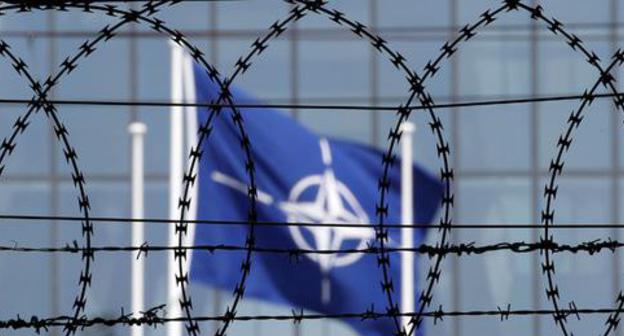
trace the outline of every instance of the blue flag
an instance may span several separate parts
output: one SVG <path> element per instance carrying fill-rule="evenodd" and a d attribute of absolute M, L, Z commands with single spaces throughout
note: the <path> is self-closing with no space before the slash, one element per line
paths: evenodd
<path fill-rule="evenodd" d="M 256 247 L 283 249 L 326 250 L 363 249 L 375 244 L 376 203 L 378 199 L 378 181 L 382 174 L 382 152 L 361 144 L 318 136 L 278 110 L 240 109 L 251 145 L 258 190 L 258 221 L 305 223 L 313 223 L 309 226 L 262 226 L 256 228 Z M 301 308 L 325 314 L 363 313 L 373 306 L 377 312 L 384 312 L 388 303 L 380 285 L 382 278 L 376 254 L 357 253 L 303 254 L 295 260 L 288 254 L 254 252 L 251 271 L 246 283 L 245 297 L 252 297 L 288 306 L 297 311 Z M 197 219 L 243 221 L 248 219 L 249 203 L 247 196 L 248 176 L 245 167 L 246 158 L 241 147 L 239 128 L 233 121 L 230 108 L 225 108 L 214 120 L 211 135 L 202 147 L 203 155 L 199 166 Z M 193 254 L 191 269 L 191 281 L 203 283 L 232 291 L 241 277 L 240 265 L 245 251 L 198 251 Z M 431 223 L 441 201 L 442 189 L 439 181 L 414 165 L 415 203 L 415 223 Z M 245 225 L 197 225 L 195 235 L 195 245 L 215 245 L 220 244 L 244 246 L 249 227 Z M 362 335 L 390 335 L 396 331 L 392 320 L 388 318 L 362 321 L 357 318 L 344 320 Z M 400 223 L 400 165 L 394 165 L 390 172 L 391 187 L 387 199 L 391 209 L 386 223 Z M 201 68 L 194 67 L 197 101 L 208 104 L 218 97 L 219 87 L 209 79 Z M 398 253 L 391 253 L 391 275 L 396 289 L 400 288 L 400 259 Z M 230 88 L 236 104 L 258 104 L 255 100 L 238 90 Z M 361 224 L 361 227 L 321 227 L 314 223 L 342 223 Z M 390 246 L 397 247 L 400 241 L 399 230 L 390 230 Z M 199 125 L 203 124 L 211 113 L 203 107 L 198 113 Z M 423 243 L 426 230 L 416 230 L 415 244 Z"/>

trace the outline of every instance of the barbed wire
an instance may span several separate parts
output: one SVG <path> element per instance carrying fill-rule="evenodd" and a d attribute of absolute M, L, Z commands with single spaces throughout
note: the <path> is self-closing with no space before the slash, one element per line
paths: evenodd
<path fill-rule="evenodd" d="M 112 27 L 106 26 L 93 42 L 87 41 L 80 46 L 77 56 L 66 58 L 61 65 L 60 70 L 55 76 L 49 76 L 41 86 L 28 71 L 28 66 L 23 60 L 16 57 L 11 53 L 9 44 L 4 41 L 0 43 L 1 55 L 10 58 L 13 67 L 19 76 L 27 79 L 35 95 L 26 113 L 15 121 L 12 136 L 3 140 L 0 155 L 0 176 L 4 169 L 3 160 L 11 154 L 16 146 L 18 136 L 24 132 L 30 124 L 29 118 L 43 107 L 46 115 L 52 121 L 54 132 L 64 151 L 64 155 L 71 169 L 74 186 L 79 190 L 78 205 L 84 217 L 82 224 L 82 235 L 85 239 L 87 248 L 82 254 L 83 268 L 80 274 L 79 281 L 80 290 L 73 304 L 75 320 L 85 310 L 87 299 L 86 292 L 92 281 L 91 266 L 94 256 L 89 249 L 93 232 L 93 227 L 89 219 L 90 202 L 86 192 L 85 183 L 85 175 L 78 167 L 76 150 L 70 145 L 68 128 L 60 121 L 53 106 L 47 102 L 47 95 L 58 82 L 62 76 L 71 73 L 77 66 L 77 61 L 82 57 L 87 57 L 96 50 L 96 45 L 102 41 L 107 41 L 114 36 L 114 31 L 127 23 L 134 21 L 134 16 L 144 13 L 155 14 L 159 8 L 169 1 L 147 2 L 141 11 L 133 11 L 133 15 L 127 15 L 118 23 Z M 0 7 L 0 13 L 5 14 L 7 10 L 12 10 L 16 13 L 28 13 L 35 9 L 50 9 L 66 10 L 67 4 L 60 4 L 58 8 L 54 6 L 59 2 L 31 2 L 16 2 L 12 4 Z M 73 335 L 76 331 L 77 325 L 70 322 L 64 326 L 66 336 Z M 84 3 L 80 8 L 85 12 L 93 12 L 93 6 L 89 3 Z M 108 16 L 115 11 L 114 7 L 106 6 Z"/>
<path fill-rule="evenodd" d="M 161 218 L 141 218 L 119 217 L 95 217 L 90 217 L 90 221 L 94 222 L 114 224 L 130 224 L 139 222 L 149 224 L 172 224 L 181 223 L 197 225 L 238 226 L 242 225 L 246 226 L 251 223 L 246 220 L 213 220 L 193 219 L 177 220 Z M 368 229 L 367 223 L 320 223 L 277 221 L 257 221 L 253 224 L 257 227 L 293 226 L 291 227 L 322 227 Z M 455 224 L 453 229 L 476 229 L 480 230 L 485 229 L 542 229 L 546 226 L 543 224 L 485 223 L 481 224 L 476 223 L 474 224 Z M 14 223 L 9 223 L 1 220 L 40 221 L 56 221 L 79 222 L 83 220 L 83 217 L 73 216 L 53 216 L 31 215 L 14 215 L 6 214 L 0 216 L 0 225 L 11 225 Z M 604 229 L 609 228 L 616 229 L 620 229 L 624 228 L 624 224 L 594 223 L 590 224 L 576 223 L 563 224 L 563 223 L 549 228 L 551 229 L 579 230 L 590 229 Z M 412 228 L 418 229 L 419 228 L 440 229 L 444 227 L 436 224 L 413 224 L 389 223 L 384 226 L 389 229 Z"/>
<path fill-rule="evenodd" d="M 460 30 L 461 26 L 446 25 L 416 26 L 409 27 L 405 26 L 393 26 L 389 24 L 381 26 L 372 27 L 378 33 L 398 41 L 414 41 L 432 39 L 440 40 L 447 37 L 449 33 L 453 33 Z M 534 29 L 541 33 L 547 31 L 547 27 L 541 26 L 533 27 L 529 24 L 508 24 L 502 23 L 482 31 L 487 34 L 480 36 L 484 40 L 506 40 L 529 39 L 530 35 L 523 34 Z M 250 28 L 237 28 L 221 27 L 217 29 L 197 29 L 189 28 L 185 29 L 185 36 L 196 38 L 223 38 L 227 39 L 246 38 L 255 38 L 261 30 Z M 2 31 L 3 35 L 9 37 L 32 38 L 86 38 L 92 35 L 92 31 L 81 29 L 62 30 L 58 29 L 53 31 L 37 29 L 27 31 L 9 28 Z M 618 22 L 574 22 L 566 25 L 569 29 L 580 30 L 591 40 L 610 38 L 611 30 L 624 28 L 624 23 Z M 351 33 L 335 27 L 307 27 L 303 29 L 295 28 L 299 40 L 319 40 L 328 41 L 349 39 L 353 37 Z M 117 38 L 150 38 L 161 36 L 149 31 L 123 31 L 118 34 Z M 545 34 L 540 36 L 541 39 L 548 39 L 553 37 Z"/>
<path fill-rule="evenodd" d="M 553 253 L 559 253 L 568 252 L 574 254 L 582 252 L 593 255 L 606 250 L 613 253 L 624 247 L 624 243 L 607 237 L 606 240 L 596 239 L 575 244 L 562 244 L 550 241 L 544 241 L 533 243 L 528 243 L 524 241 L 498 243 L 482 245 L 476 245 L 476 242 L 453 244 L 448 244 L 444 246 L 424 244 L 411 248 L 403 247 L 386 247 L 386 253 L 410 252 L 425 255 L 429 257 L 440 255 L 455 255 L 459 256 L 477 255 L 502 251 L 517 253 L 525 253 L 549 251 Z M 22 247 L 14 241 L 12 246 L 0 246 L 0 252 L 60 253 L 81 253 L 88 250 L 93 253 L 108 252 L 137 252 L 137 259 L 142 256 L 147 257 L 148 252 L 185 251 L 205 251 L 211 253 L 222 251 L 236 252 L 247 251 L 248 247 L 240 245 L 217 244 L 209 245 L 165 246 L 151 245 L 146 242 L 138 246 L 92 246 L 88 248 L 80 247 L 77 241 L 73 241 L 71 244 L 67 243 L 64 247 Z M 296 263 L 300 261 L 299 256 L 309 254 L 379 254 L 379 248 L 370 245 L 366 248 L 330 249 L 282 248 L 255 246 L 250 250 L 253 252 L 275 254 L 283 254 Z"/>
<path fill-rule="evenodd" d="M 206 61 L 201 50 L 191 43 L 183 33 L 170 27 L 156 16 L 162 9 L 188 1 L 144 0 L 109 1 L 25 1 L 0 2 L 0 14 L 20 14 L 38 11 L 77 11 L 109 16 L 120 20 L 103 28 L 94 39 L 85 41 L 74 55 L 65 59 L 56 74 L 41 82 L 35 80 L 24 61 L 13 54 L 8 43 L 0 39 L 0 55 L 9 61 L 19 76 L 27 81 L 33 92 L 32 99 L 0 99 L 1 104 L 27 104 L 27 111 L 15 121 L 11 135 L 5 138 L 0 147 L 0 177 L 4 171 L 6 160 L 16 148 L 19 136 L 30 126 L 30 118 L 43 109 L 64 152 L 78 196 L 78 205 L 82 216 L 46 216 L 2 214 L 0 219 L 43 221 L 80 221 L 84 246 L 75 241 L 63 247 L 21 247 L 17 242 L 12 246 L 0 246 L 3 252 L 73 253 L 82 255 L 83 266 L 79 280 L 79 292 L 73 304 L 73 315 L 48 318 L 15 319 L 0 321 L 1 329 L 34 329 L 37 333 L 50 327 L 63 327 L 66 335 L 73 335 L 77 329 L 98 325 L 147 325 L 155 327 L 170 322 L 185 322 L 188 335 L 200 335 L 199 321 L 221 321 L 215 336 L 224 336 L 233 321 L 272 320 L 288 320 L 298 324 L 305 320 L 333 318 L 391 319 L 398 336 L 411 336 L 420 328 L 424 318 L 433 318 L 435 324 L 445 317 L 462 316 L 497 316 L 502 321 L 512 316 L 551 315 L 564 336 L 568 336 L 567 318 L 573 316 L 579 319 L 582 314 L 608 314 L 604 336 L 609 335 L 617 327 L 624 304 L 624 295 L 618 293 L 615 308 L 578 309 L 572 300 L 566 309 L 559 299 L 559 291 L 554 274 L 553 253 L 585 253 L 592 255 L 605 251 L 616 252 L 624 243 L 610 238 L 588 241 L 577 244 L 556 243 L 550 229 L 624 228 L 624 224 L 554 224 L 554 203 L 558 190 L 558 177 L 563 174 L 564 156 L 572 146 L 575 132 L 585 118 L 584 109 L 597 99 L 612 98 L 618 109 L 624 109 L 624 95 L 616 89 L 611 71 L 624 62 L 624 52 L 618 51 L 609 65 L 603 68 L 597 55 L 585 47 L 581 38 L 568 32 L 560 21 L 545 16 L 542 6 L 529 6 L 518 0 L 505 0 L 500 7 L 484 11 L 476 22 L 465 26 L 440 49 L 440 54 L 427 63 L 421 74 L 408 66 L 405 57 L 394 49 L 374 30 L 334 8 L 327 1 L 285 0 L 291 7 L 286 17 L 273 23 L 264 34 L 253 42 L 247 54 L 239 58 L 229 76 L 224 77 Z M 240 108 L 291 108 L 325 110 L 375 110 L 396 112 L 396 121 L 388 136 L 388 143 L 381 162 L 383 174 L 379 178 L 374 241 L 366 249 L 287 249 L 256 245 L 255 229 L 265 226 L 295 226 L 362 227 L 362 224 L 326 223 L 321 224 L 266 222 L 259 221 L 256 206 L 258 192 L 252 149 L 253 140 L 247 135 Z M 58 117 L 55 105 L 173 106 L 209 107 L 209 116 L 199 130 L 199 141 L 190 151 L 190 167 L 183 177 L 178 219 L 141 219 L 91 216 L 85 175 L 78 165 L 78 153 L 69 141 L 69 130 Z M 454 202 L 453 185 L 454 173 L 443 123 L 436 113 L 436 109 L 501 105 L 578 100 L 581 106 L 569 116 L 567 130 L 558 138 L 556 154 L 549 167 L 551 176 L 544 190 L 545 205 L 541 215 L 541 224 L 454 224 L 452 217 Z M 403 75 L 409 86 L 409 97 L 401 106 L 271 104 L 236 104 L 231 96 L 230 87 L 276 39 L 309 14 L 322 16 L 368 43 Z M 443 61 L 455 55 L 460 46 L 505 14 L 522 11 L 532 19 L 546 24 L 549 31 L 560 38 L 598 72 L 598 81 L 581 95 L 558 96 L 436 104 L 424 85 L 438 73 Z M 75 100 L 49 99 L 48 95 L 61 79 L 76 69 L 78 64 L 115 36 L 126 24 L 141 24 L 173 41 L 188 52 L 220 89 L 219 98 L 208 103 Z M 283 254 L 297 262 L 302 254 L 362 253 L 375 255 L 381 276 L 381 287 L 387 303 L 379 313 L 372 307 L 364 312 L 337 314 L 304 314 L 302 310 L 291 315 L 238 315 L 237 308 L 242 301 L 252 266 L 253 253 Z M 504 309 L 455 311 L 431 310 L 435 285 L 440 282 L 442 260 L 448 255 L 478 255 L 499 251 L 518 253 L 540 252 L 543 256 L 542 270 L 546 278 L 546 296 L 553 306 L 551 310 L 511 310 L 511 303 Z M 184 317 L 163 317 L 166 305 L 156 306 L 144 312 L 125 314 L 123 308 L 119 317 L 112 319 L 84 316 L 88 290 L 92 280 L 91 270 L 96 252 L 136 252 L 138 259 L 151 251 L 171 251 L 178 264 L 175 277 L 181 292 L 180 305 Z M 443 187 L 441 218 L 438 225 L 387 223 L 389 210 L 388 195 L 390 188 L 389 170 L 396 160 L 395 152 L 402 135 L 402 124 L 408 120 L 412 112 L 419 110 L 427 112 L 440 164 L 440 177 Z M 247 177 L 248 221 L 188 220 L 203 145 L 209 140 L 213 120 L 219 116 L 224 107 L 230 113 L 240 140 Z M 231 303 L 221 316 L 194 316 L 186 263 L 187 251 L 243 251 L 240 279 L 233 289 Z M 94 222 L 175 224 L 177 246 L 142 245 L 138 246 L 91 246 Z M 393 280 L 390 273 L 390 253 L 413 252 L 428 256 L 432 260 L 416 312 L 400 312 L 393 291 Z M 544 229 L 539 242 L 501 242 L 485 245 L 448 243 L 452 229 Z M 188 224 L 215 225 L 249 225 L 244 245 L 189 245 L 187 241 Z M 389 228 L 438 228 L 439 241 L 434 245 L 421 245 L 410 249 L 393 247 L 389 241 Z M 140 9 L 125 9 L 109 3 L 142 3 Z M 406 329 L 399 320 L 405 316 L 410 317 L 410 326 Z M 595 93 L 602 85 L 612 93 Z"/>
<path fill-rule="evenodd" d="M 136 326 L 145 325 L 155 327 L 171 322 L 181 322 L 186 321 L 187 317 L 166 317 L 157 315 L 164 310 L 165 305 L 159 305 L 139 314 L 127 313 L 122 309 L 119 318 L 107 318 L 99 317 L 93 318 L 81 317 L 76 319 L 66 316 L 62 316 L 47 318 L 40 318 L 34 315 L 29 319 L 25 319 L 19 316 L 13 319 L 5 320 L 0 320 L 0 329 L 35 329 L 38 333 L 42 330 L 46 331 L 51 327 L 59 326 L 70 323 L 76 325 L 82 329 L 98 325 L 112 326 L 119 325 Z M 376 311 L 374 305 L 362 312 L 326 314 L 305 313 L 302 309 L 298 311 L 292 310 L 290 315 L 240 315 L 232 318 L 226 315 L 214 316 L 196 316 L 191 319 L 196 323 L 201 322 L 218 321 L 223 322 L 230 320 L 243 322 L 256 321 L 284 321 L 298 324 L 305 320 L 342 319 L 357 319 L 361 321 L 379 320 L 385 318 L 394 318 L 394 315 L 411 317 L 416 316 L 417 312 L 403 312 L 399 313 Z M 446 317 L 495 317 L 501 321 L 508 321 L 511 317 L 542 316 L 557 316 L 557 310 L 541 309 L 512 309 L 510 304 L 504 307 L 497 306 L 496 309 L 484 310 L 468 310 L 460 311 L 444 310 L 442 304 L 435 310 L 418 313 L 425 318 L 432 318 L 435 325 Z M 559 313 L 564 314 L 566 318 L 570 316 L 580 320 L 582 315 L 611 314 L 624 311 L 611 308 L 578 308 L 574 301 L 570 301 L 569 308 L 560 309 Z"/>
<path fill-rule="evenodd" d="M 86 191 L 84 175 L 79 167 L 76 151 L 69 141 L 69 134 L 66 127 L 60 120 L 54 106 L 47 101 L 47 93 L 53 86 L 54 82 L 46 82 L 44 88 L 30 73 L 26 62 L 12 53 L 10 46 L 6 41 L 0 39 L 0 55 L 11 62 L 13 68 L 19 76 L 27 81 L 34 94 L 33 99 L 26 113 L 18 118 L 13 125 L 13 132 L 11 136 L 3 140 L 0 146 L 0 177 L 4 171 L 5 167 L 4 160 L 10 156 L 16 148 L 18 136 L 24 132 L 30 124 L 29 118 L 43 109 L 53 128 L 56 138 L 63 150 L 66 161 L 70 169 L 75 188 L 78 193 L 78 207 L 83 216 L 81 228 L 86 244 L 86 249 L 82 253 L 83 266 L 79 278 L 79 291 L 73 303 L 74 318 L 78 317 L 85 309 L 87 299 L 86 292 L 91 283 L 91 263 L 94 255 L 89 251 L 93 231 L 93 227 L 89 220 L 90 201 Z M 75 333 L 75 325 L 67 323 L 64 327 L 65 335 L 69 336 Z"/>
<path fill-rule="evenodd" d="M 429 106 L 417 105 L 404 107 L 404 108 L 414 110 L 423 110 L 428 108 L 441 109 L 449 109 L 463 107 L 473 107 L 527 104 L 539 102 L 548 102 L 571 101 L 587 98 L 593 100 L 607 98 L 611 98 L 624 99 L 624 93 L 620 92 L 612 93 L 595 93 L 585 92 L 579 95 L 539 96 L 522 98 L 487 100 L 461 102 L 441 104 L 433 104 Z M 52 99 L 47 101 L 55 105 L 102 106 L 132 106 L 155 107 L 189 107 L 222 108 L 231 106 L 226 104 L 179 102 L 151 101 L 77 100 L 64 100 Z M 322 110 L 363 110 L 367 111 L 371 110 L 378 111 L 396 112 L 399 106 L 370 105 L 304 104 L 253 104 L 235 103 L 231 105 L 239 109 L 243 108 L 255 110 L 270 109 L 299 109 Z M 4 99 L 0 98 L 0 104 L 34 104 L 33 99 Z"/>

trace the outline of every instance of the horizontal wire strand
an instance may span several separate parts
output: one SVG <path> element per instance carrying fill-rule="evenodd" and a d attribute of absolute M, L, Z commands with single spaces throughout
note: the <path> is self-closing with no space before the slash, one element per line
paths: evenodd
<path fill-rule="evenodd" d="M 364 110 L 387 111 L 396 112 L 400 107 L 411 110 L 423 110 L 431 108 L 436 109 L 447 109 L 463 107 L 474 107 L 525 104 L 539 102 L 552 102 L 578 100 L 588 98 L 587 94 L 573 95 L 549 96 L 520 98 L 471 101 L 443 104 L 435 104 L 424 106 L 420 105 L 403 107 L 404 106 L 395 106 L 383 105 L 379 106 L 363 105 L 329 104 L 331 105 L 315 104 L 237 104 L 232 105 L 224 104 L 152 101 L 116 101 L 94 100 L 47 100 L 50 104 L 59 105 L 100 106 L 133 106 L 156 107 L 170 107 L 174 106 L 181 107 L 227 108 L 234 106 L 236 108 L 259 109 L 304 109 L 327 110 Z M 0 104 L 38 104 L 38 99 L 16 99 L 0 98 Z M 624 93 L 604 93 L 590 95 L 592 99 L 615 98 L 624 98 Z"/>
<path fill-rule="evenodd" d="M 96 325 L 112 326 L 117 325 L 146 325 L 155 327 L 166 323 L 187 321 L 188 317 L 164 317 L 157 314 L 163 311 L 165 306 L 161 305 L 139 313 L 140 317 L 132 317 L 136 314 L 122 312 L 119 318 L 104 318 L 100 317 L 92 318 L 83 317 L 76 319 L 66 316 L 61 316 L 49 318 L 39 318 L 34 316 L 27 320 L 20 317 L 0 321 L 0 329 L 12 329 L 35 328 L 35 330 L 47 329 L 47 327 L 62 327 L 71 322 L 80 327 L 88 327 Z M 422 317 L 433 318 L 435 323 L 446 317 L 498 317 L 501 321 L 507 320 L 512 316 L 518 316 L 547 315 L 561 317 L 573 316 L 580 320 L 582 315 L 607 314 L 618 312 L 624 312 L 624 310 L 609 308 L 578 308 L 572 301 L 569 308 L 556 310 L 548 309 L 511 309 L 511 305 L 507 305 L 504 309 L 500 307 L 488 310 L 467 310 L 445 311 L 441 304 L 438 309 L 419 313 Z M 304 320 L 339 319 L 346 319 L 375 320 L 398 316 L 415 316 L 416 312 L 377 312 L 372 305 L 371 308 L 363 312 L 352 312 L 329 314 L 305 313 L 301 310 L 297 311 L 293 310 L 290 315 L 243 315 L 231 316 L 227 315 L 207 316 L 199 316 L 191 317 L 192 321 L 200 322 L 232 320 L 239 321 L 288 321 L 298 324 Z"/>
<path fill-rule="evenodd" d="M 476 242 L 453 244 L 442 247 L 435 245 L 421 244 L 414 248 L 392 247 L 383 248 L 387 252 L 393 253 L 402 252 L 412 252 L 432 257 L 436 255 L 475 255 L 501 251 L 509 251 L 513 253 L 527 253 L 548 250 L 554 253 L 568 252 L 574 254 L 585 252 L 591 255 L 607 250 L 613 253 L 624 246 L 623 242 L 609 239 L 605 240 L 596 239 L 573 245 L 567 244 L 562 244 L 552 241 L 545 241 L 537 243 L 527 243 L 523 241 L 498 243 L 486 245 L 475 245 Z M 138 252 L 137 259 L 143 254 L 147 256 L 147 252 L 178 251 L 207 251 L 211 253 L 218 251 L 246 251 L 250 248 L 245 246 L 221 244 L 209 245 L 202 244 L 187 246 L 168 246 L 150 245 L 146 242 L 140 246 L 94 246 L 90 248 L 80 247 L 76 241 L 63 247 L 22 247 L 14 240 L 14 246 L 0 246 L 0 251 L 7 252 L 46 253 L 81 253 L 86 251 L 99 252 Z M 310 254 L 337 254 L 341 253 L 378 254 L 380 249 L 374 246 L 370 246 L 366 248 L 317 250 L 296 248 L 279 248 L 256 246 L 250 249 L 254 252 L 277 254 L 282 254 L 297 258 L 301 255 Z"/>
<path fill-rule="evenodd" d="M 124 217 L 95 217 L 89 217 L 89 222 L 97 222 L 113 224 L 131 223 L 138 222 L 152 224 L 171 224 L 182 223 L 198 225 L 250 225 L 251 222 L 244 220 L 176 220 L 161 218 L 143 218 L 143 219 Z M 271 221 L 257 221 L 252 224 L 258 227 L 269 226 L 267 227 L 280 226 L 305 227 L 342 227 L 368 229 L 376 227 L 376 224 L 340 223 L 315 223 Z M 62 221 L 80 222 L 86 220 L 82 217 L 78 216 L 54 216 L 32 215 L 2 214 L 0 217 L 0 224 L 12 224 L 1 220 Z M 453 229 L 521 229 L 544 228 L 544 224 L 454 224 L 450 226 Z M 616 228 L 624 228 L 624 224 L 607 224 L 603 223 L 589 224 L 571 224 L 561 224 L 549 225 L 549 229 L 593 229 Z M 430 224 L 412 224 L 391 223 L 384 224 L 384 228 L 421 228 L 440 229 L 448 227 L 448 225 Z"/>

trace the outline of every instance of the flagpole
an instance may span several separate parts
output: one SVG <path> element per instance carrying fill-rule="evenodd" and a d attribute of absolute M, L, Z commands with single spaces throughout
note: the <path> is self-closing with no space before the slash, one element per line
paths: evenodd
<path fill-rule="evenodd" d="M 185 131 L 187 152 L 190 152 L 190 149 L 197 145 L 198 139 L 198 119 L 196 106 L 186 106 L 184 114 L 186 123 Z M 193 103 L 196 102 L 196 93 L 193 69 L 193 59 L 187 54 L 183 54 L 183 71 L 184 101 Z M 190 195 L 192 200 L 189 210 L 185 219 L 190 220 L 196 220 L 197 209 L 198 203 L 197 199 L 198 193 L 198 180 L 190 186 Z M 192 224 L 188 226 L 185 242 L 186 246 L 192 245 L 194 241 L 195 231 L 196 226 Z M 189 268 L 193 257 L 193 253 L 188 253 L 184 268 L 190 272 Z M 188 157 L 186 169 L 190 170 L 192 158 Z M 200 162 L 196 162 L 195 170 L 198 170 L 197 164 Z"/>
<path fill-rule="evenodd" d="M 138 122 L 134 122 L 129 125 L 128 130 L 132 138 L 131 179 L 131 214 L 133 219 L 144 219 L 144 136 L 147 131 L 147 127 L 144 123 Z M 139 256 L 136 260 L 131 260 L 131 300 L 132 312 L 136 315 L 144 310 L 144 287 L 145 261 L 143 257 Z M 132 246 L 141 246 L 144 242 L 144 223 L 137 221 L 132 224 L 131 234 Z M 131 336 L 143 336 L 143 327 L 139 325 L 131 327 Z"/>
<path fill-rule="evenodd" d="M 414 220 L 413 213 L 413 135 L 416 130 L 416 125 L 410 122 L 406 122 L 402 125 L 401 148 L 402 154 L 401 165 L 401 223 L 405 225 L 412 224 Z M 401 252 L 401 311 L 404 313 L 411 313 L 415 311 L 414 270 L 414 254 L 408 250 Z M 410 227 L 401 227 L 401 248 L 406 249 L 413 248 L 414 242 L 414 229 Z M 410 316 L 402 316 L 401 320 L 402 324 L 406 331 L 409 330 Z"/>
<path fill-rule="evenodd" d="M 181 195 L 181 185 L 183 174 L 183 110 L 182 106 L 176 105 L 172 105 L 170 109 L 170 157 L 169 200 L 169 217 L 172 222 L 169 229 L 169 246 L 178 246 L 177 236 L 175 229 L 175 224 L 178 220 L 179 213 L 178 204 L 178 200 Z M 175 274 L 177 274 L 177 262 L 172 251 L 168 258 L 167 287 L 167 295 L 168 303 L 167 305 L 168 317 L 176 318 L 181 316 L 181 311 L 178 300 L 179 296 L 179 291 L 175 278 Z M 183 95 L 182 78 L 183 73 L 182 64 L 182 50 L 175 43 L 171 42 L 171 101 L 174 103 L 180 103 Z M 179 322 L 171 322 L 167 324 L 167 336 L 182 336 L 182 324 Z"/>

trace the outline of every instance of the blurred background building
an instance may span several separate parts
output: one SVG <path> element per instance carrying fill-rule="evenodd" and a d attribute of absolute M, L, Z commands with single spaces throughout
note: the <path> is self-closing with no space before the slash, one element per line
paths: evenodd
<path fill-rule="evenodd" d="M 456 171 L 454 224 L 538 223 L 544 203 L 543 190 L 558 139 L 577 100 L 437 109 L 451 147 L 452 166 Z M 269 103 L 398 106 L 409 97 L 407 81 L 391 62 L 350 31 L 319 15 L 309 14 L 276 40 L 235 84 Z M 526 11 L 506 13 L 459 49 L 425 85 L 437 104 L 473 101 L 581 94 L 598 80 L 599 72 L 543 23 L 532 20 Z M 93 216 L 130 217 L 130 140 L 126 125 L 137 119 L 148 124 L 147 145 L 146 218 L 167 218 L 169 141 L 169 109 L 164 107 L 58 105 L 87 179 Z M 622 176 L 622 118 L 609 99 L 597 99 L 587 110 L 587 116 L 567 157 L 557 199 L 557 223 L 622 223 Z M 128 24 L 117 36 L 103 44 L 59 84 L 51 96 L 58 99 L 130 101 L 169 101 L 170 51 L 166 38 L 145 25 Z M 491 310 L 511 304 L 512 309 L 551 309 L 546 297 L 539 253 L 516 254 L 497 252 L 487 254 L 444 258 L 441 282 L 436 286 L 432 307 L 450 310 Z M 381 34 L 418 73 L 464 25 L 476 22 L 485 10 L 499 8 L 501 1 L 417 0 L 345 0 L 329 4 Z M 44 114 L 37 114 L 8 160 L 0 185 L 0 214 L 79 215 L 75 189 L 62 151 Z M 274 21 L 286 17 L 291 5 L 275 0 L 255 1 L 185 1 L 155 15 L 190 38 L 225 76 Z M 0 318 L 70 315 L 82 264 L 79 254 L 3 253 L 0 259 Z M 58 71 L 61 63 L 103 27 L 120 19 L 71 10 L 12 14 L 0 17 L 0 35 L 40 79 Z M 603 252 L 596 255 L 560 253 L 555 256 L 562 304 L 574 301 L 578 307 L 612 308 L 622 284 L 622 260 L 619 253 Z M 542 4 L 546 15 L 562 22 L 607 64 L 622 43 L 624 2 L 617 0 L 551 0 Z M 306 125 L 323 134 L 348 138 L 383 148 L 396 114 L 386 111 L 327 111 L 296 109 L 287 111 Z M 125 253 L 97 253 L 88 297 L 87 315 L 115 316 L 130 306 L 130 264 L 135 256 Z M 426 321 L 427 335 L 550 335 L 559 333 L 550 315 L 518 317 L 502 322 L 496 317 L 466 317 Z M 78 222 L 1 221 L 0 244 L 11 246 L 63 246 L 82 239 Z M 353 334 L 344 324 L 332 321 L 306 321 L 297 327 L 287 322 L 235 322 L 230 335 L 283 336 Z M 541 232 L 532 229 L 500 230 L 453 230 L 452 241 L 482 244 L 504 241 L 537 241 Z M 426 114 L 419 112 L 412 116 L 419 128 L 416 137 L 415 159 L 434 173 L 441 167 Z M 147 256 L 147 306 L 165 303 L 166 254 L 155 252 Z M 193 285 L 194 312 L 205 315 L 221 314 L 229 303 L 230 293 Z M 30 99 L 31 90 L 6 60 L 0 62 L 0 98 Z M 117 223 L 95 223 L 94 245 L 130 245 L 130 226 Z M 555 230 L 554 240 L 570 243 L 620 237 L 621 233 L 613 229 Z M 585 334 L 601 330 L 607 315 L 593 315 L 568 319 L 574 333 Z M 251 314 L 290 314 L 292 307 L 273 306 L 247 298 L 238 313 Z M 14 120 L 25 112 L 25 105 L 1 104 L 0 135 L 9 136 Z M 167 244 L 166 225 L 147 225 L 146 239 L 153 245 Z M 83 335 L 126 334 L 127 327 L 80 330 Z M 436 230 L 429 231 L 428 242 L 434 244 L 439 238 Z M 148 329 L 149 335 L 164 335 L 167 328 Z M 423 277 L 430 261 L 421 257 Z M 203 323 L 202 330 L 210 333 L 215 325 Z M 30 335 L 30 330 L 4 334 Z M 61 335 L 60 327 L 48 334 Z M 612 74 L 617 78 L 621 70 L 617 67 Z"/>

